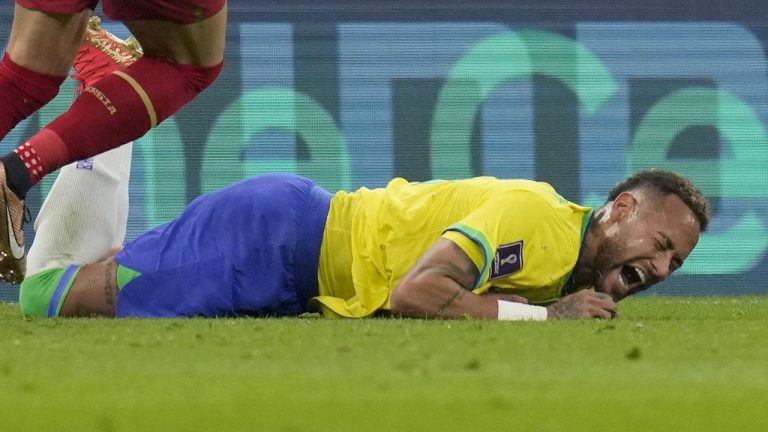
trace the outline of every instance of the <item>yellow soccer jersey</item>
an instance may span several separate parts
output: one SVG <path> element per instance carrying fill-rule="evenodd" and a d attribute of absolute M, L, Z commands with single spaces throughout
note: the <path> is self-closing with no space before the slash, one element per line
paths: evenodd
<path fill-rule="evenodd" d="M 361 189 L 355 192 L 339 192 L 332 199 L 322 244 L 318 270 L 319 294 L 313 301 L 328 316 L 365 317 L 380 309 L 389 310 L 389 294 L 425 251 L 441 236 L 456 243 L 477 266 L 479 273 L 473 292 L 480 294 L 494 287 L 497 291 L 522 295 L 532 303 L 546 303 L 557 299 L 578 258 L 584 230 L 592 210 L 566 201 L 549 184 L 525 180 L 500 180 L 489 176 L 464 180 L 411 183 L 398 177 L 382 189 Z"/>

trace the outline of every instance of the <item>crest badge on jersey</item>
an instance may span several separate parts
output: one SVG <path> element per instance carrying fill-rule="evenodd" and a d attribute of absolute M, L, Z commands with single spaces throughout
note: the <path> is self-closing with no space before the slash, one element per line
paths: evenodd
<path fill-rule="evenodd" d="M 499 246 L 496 252 L 492 263 L 490 279 L 498 279 L 512 274 L 520 270 L 523 265 L 523 244 L 522 240 L 517 242 Z"/>
<path fill-rule="evenodd" d="M 76 164 L 75 168 L 78 169 L 92 170 L 94 162 L 94 157 L 86 159 L 77 161 Z"/>

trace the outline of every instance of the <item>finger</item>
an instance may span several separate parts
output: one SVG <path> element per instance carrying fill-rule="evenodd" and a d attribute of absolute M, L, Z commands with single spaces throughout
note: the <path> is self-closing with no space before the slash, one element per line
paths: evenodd
<path fill-rule="evenodd" d="M 593 293 L 594 297 L 605 300 L 606 299 L 608 299 L 613 300 L 612 296 L 609 295 L 609 294 L 601 292 L 595 292 Z"/>
<path fill-rule="evenodd" d="M 615 317 L 617 313 L 617 309 L 616 304 L 609 295 L 595 292 L 589 300 L 592 309 L 590 314 L 594 317 L 604 319 L 610 319 Z"/>
<path fill-rule="evenodd" d="M 617 306 L 614 302 L 612 305 L 608 307 L 604 307 L 604 310 L 610 314 L 610 318 L 612 319 L 617 317 L 618 315 L 618 310 Z"/>
<path fill-rule="evenodd" d="M 609 311 L 604 309 L 598 308 L 592 314 L 593 317 L 603 319 L 611 319 L 613 314 Z"/>
<path fill-rule="evenodd" d="M 594 297 L 598 306 L 614 313 L 617 311 L 617 304 L 610 295 L 603 293 L 599 293 L 594 293 Z"/>
<path fill-rule="evenodd" d="M 618 307 L 616 303 L 612 299 L 608 299 L 610 300 L 606 301 L 603 307 L 606 310 L 611 313 L 611 315 L 615 317 L 618 313 Z"/>

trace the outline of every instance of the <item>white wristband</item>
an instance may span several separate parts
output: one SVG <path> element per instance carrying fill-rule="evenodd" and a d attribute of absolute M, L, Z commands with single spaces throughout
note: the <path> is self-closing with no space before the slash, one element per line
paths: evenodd
<path fill-rule="evenodd" d="M 498 300 L 498 320 L 531 320 L 538 321 L 547 319 L 547 311 L 546 307 L 531 305 L 520 303 L 501 300 Z"/>

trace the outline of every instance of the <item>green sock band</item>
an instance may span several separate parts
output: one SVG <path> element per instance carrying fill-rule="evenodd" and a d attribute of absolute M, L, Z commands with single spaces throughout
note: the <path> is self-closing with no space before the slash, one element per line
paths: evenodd
<path fill-rule="evenodd" d="M 79 264 L 65 268 L 56 268 L 37 273 L 26 277 L 22 283 L 20 289 L 19 303 L 24 316 L 53 317 L 59 316 L 61 308 L 80 269 Z"/>
<path fill-rule="evenodd" d="M 56 317 L 60 316 L 61 309 L 81 267 L 77 264 L 66 268 L 54 268 L 28 276 L 23 281 L 20 288 L 19 303 L 24 316 L 51 317 Z M 142 273 L 118 264 L 117 277 L 118 289 L 122 289 L 129 282 L 142 274 Z"/>

